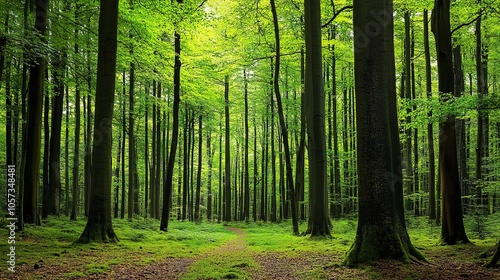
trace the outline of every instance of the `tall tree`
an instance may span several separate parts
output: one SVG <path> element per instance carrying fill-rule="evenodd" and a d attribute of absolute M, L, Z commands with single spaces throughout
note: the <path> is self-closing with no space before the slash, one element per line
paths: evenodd
<path fill-rule="evenodd" d="M 433 220 L 436 219 L 436 201 L 435 196 L 436 192 L 435 185 L 435 160 L 434 139 L 433 125 L 430 121 L 427 128 L 427 136 L 428 146 L 429 160 L 428 158 L 429 166 L 428 182 L 429 190 L 429 219 Z M 429 40 L 428 17 L 428 12 L 425 8 L 423 13 L 424 35 L 424 46 L 425 64 L 426 86 L 427 98 L 430 99 L 432 98 L 432 87 L 431 66 L 430 51 Z M 428 116 L 431 117 L 432 116 L 432 112 L 429 112 Z"/>
<path fill-rule="evenodd" d="M 304 0 L 305 27 L 306 63 L 305 85 L 306 119 L 309 153 L 309 203 L 310 211 L 308 221 L 308 227 L 306 234 L 313 236 L 321 235 L 326 236 L 330 236 L 330 230 L 331 224 L 329 219 L 328 202 L 328 193 L 326 179 L 327 175 L 326 170 L 326 143 L 325 120 L 325 100 L 324 96 L 322 70 L 321 19 L 320 0 Z"/>
<path fill-rule="evenodd" d="M 439 172 L 442 196 L 442 225 L 441 238 L 443 242 L 450 245 L 459 242 L 469 242 L 465 232 L 463 221 L 461 195 L 458 167 L 455 122 L 455 116 L 449 114 L 444 122 L 440 123 L 439 160 Z M 449 95 L 454 93 L 454 76 L 449 73 L 453 73 L 452 50 L 450 24 L 450 0 L 436 0 L 434 3 L 434 9 L 432 15 L 432 24 L 433 32 L 435 37 L 437 58 L 439 87 L 440 96 L 443 101 L 449 99 Z"/>
<path fill-rule="evenodd" d="M 40 225 L 40 215 L 38 206 L 39 200 L 38 190 L 39 190 L 39 175 L 41 143 L 42 98 L 44 89 L 46 65 L 46 62 L 42 55 L 36 55 L 30 67 L 30 76 L 28 90 L 28 115 L 26 131 L 26 156 L 24 159 L 24 169 L 22 173 L 24 177 L 23 181 L 24 185 L 23 204 L 23 218 L 24 222 Z M 47 27 L 48 0 L 36 0 L 36 5 L 35 28 L 42 41 Z"/>
<path fill-rule="evenodd" d="M 285 156 L 287 188 L 290 193 L 292 204 L 291 208 L 292 212 L 293 231 L 295 235 L 299 233 L 298 223 L 297 206 L 294 190 L 293 175 L 289 144 L 287 127 L 285 119 L 283 107 L 281 99 L 280 87 L 279 84 L 281 55 L 280 48 L 280 40 L 278 19 L 275 2 L 274 0 L 270 0 L 274 26 L 275 40 L 275 49 L 276 55 L 274 79 L 274 89 L 279 117 L 280 129 L 282 136 Z M 282 197 L 285 198 L 286 194 L 282 192 Z M 324 110 L 324 103 L 323 105 L 323 112 Z"/>
<path fill-rule="evenodd" d="M 230 108 L 229 99 L 229 76 L 226 74 L 224 82 L 224 89 L 225 111 L 225 161 L 224 184 L 224 203 L 223 220 L 227 222 L 231 221 L 231 162 L 230 153 L 231 149 L 230 136 L 230 123 L 229 106 Z"/>
<path fill-rule="evenodd" d="M 95 113 L 94 128 L 94 144 L 92 156 L 92 172 L 91 181 L 92 183 L 90 196 L 89 215 L 86 226 L 78 241 L 84 243 L 95 241 L 114 242 L 119 241 L 112 228 L 111 207 L 112 165 L 111 151 L 112 145 L 112 126 L 115 86 L 117 41 L 118 7 L 118 0 L 100 0 L 98 55 Z"/>
<path fill-rule="evenodd" d="M 128 182 L 129 186 L 128 193 L 128 219 L 132 219 L 134 212 L 134 193 L 138 190 L 135 190 L 136 183 L 135 181 L 136 171 L 135 138 L 134 132 L 135 120 L 134 111 L 135 77 L 135 63 L 130 61 L 129 76 L 129 126 L 128 130 L 129 144 L 129 173 Z M 134 4 L 133 0 L 129 0 L 130 9 L 133 10 L 134 8 Z M 134 54 L 134 48 L 135 47 L 131 46 L 129 51 L 131 56 L 135 55 Z M 129 38 L 134 39 L 130 32 Z"/>
<path fill-rule="evenodd" d="M 177 147 L 178 144 L 179 118 L 180 90 L 181 72 L 181 36 L 176 30 L 174 36 L 175 37 L 174 48 L 175 53 L 174 64 L 174 74 L 173 78 L 174 86 L 174 93 L 172 117 L 173 117 L 172 132 L 172 139 L 169 154 L 169 158 L 167 163 L 166 174 L 163 189 L 163 206 L 161 218 L 160 230 L 164 231 L 168 231 L 168 224 L 172 200 L 173 180 L 174 167 L 175 163 Z M 182 3 L 182 0 L 177 0 L 178 3 Z"/>
<path fill-rule="evenodd" d="M 49 158 L 49 183 L 48 188 L 46 212 L 48 214 L 58 215 L 60 206 L 61 181 L 60 170 L 61 139 L 62 125 L 63 102 L 65 86 L 63 81 L 66 65 L 67 52 L 65 48 L 54 59 L 54 95 L 52 99 L 52 119 L 51 124 L 52 130 L 50 139 Z"/>
<path fill-rule="evenodd" d="M 405 227 L 402 182 L 401 158 L 397 120 L 393 32 L 393 2 L 389 0 L 355 0 L 353 4 L 355 80 L 356 98 L 358 186 L 359 209 L 358 224 L 355 240 L 344 261 L 348 266 L 380 259 L 394 259 L 408 262 L 410 258 L 423 259 L 423 257 L 412 245 Z"/>
<path fill-rule="evenodd" d="M 477 184 L 476 189 L 476 199 L 477 203 L 481 208 L 481 212 L 489 213 L 488 209 L 487 200 L 482 198 L 484 195 L 481 189 L 484 187 L 483 180 L 484 174 L 483 173 L 486 169 L 484 166 L 484 160 L 488 157 L 489 119 L 487 110 L 483 110 L 484 105 L 482 101 L 478 112 L 477 129 L 476 156 L 476 180 Z M 476 28 L 475 32 L 476 38 L 476 57 L 477 89 L 478 95 L 480 100 L 484 99 L 488 94 L 488 84 L 487 79 L 488 75 L 487 70 L 487 46 L 483 43 L 481 30 L 482 22 L 482 16 L 480 14 L 476 22 Z"/>

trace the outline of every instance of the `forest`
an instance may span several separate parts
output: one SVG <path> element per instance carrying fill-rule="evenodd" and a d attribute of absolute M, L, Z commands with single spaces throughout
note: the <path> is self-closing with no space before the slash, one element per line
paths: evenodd
<path fill-rule="evenodd" d="M 0 279 L 500 279 L 500 76 L 500 0 L 265 0 L 75 0 L 3 0 L 0 9 L 0 170 L 0 184 L 5 188 L 0 197 L 2 263 Z"/>

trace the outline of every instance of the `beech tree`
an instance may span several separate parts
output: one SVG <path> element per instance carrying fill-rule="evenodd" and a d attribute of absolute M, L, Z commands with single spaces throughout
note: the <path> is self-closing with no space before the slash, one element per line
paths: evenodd
<path fill-rule="evenodd" d="M 449 114 L 439 127 L 440 134 L 439 149 L 439 174 L 441 182 L 442 206 L 441 238 L 443 242 L 449 245 L 455 244 L 458 242 L 469 242 L 465 232 L 462 214 L 462 209 L 461 192 L 459 179 L 455 123 L 455 116 Z M 435 0 L 432 16 L 432 26 L 435 37 L 438 67 L 438 71 L 439 89 L 441 100 L 444 101 L 454 94 L 454 82 L 453 69 L 451 34 L 450 27 L 450 0 Z"/>
<path fill-rule="evenodd" d="M 355 0 L 353 4 L 355 80 L 356 98 L 358 186 L 359 208 L 358 225 L 355 240 L 343 263 L 349 266 L 381 259 L 394 259 L 407 262 L 411 259 L 424 260 L 424 258 L 413 246 L 406 230 L 404 215 L 400 145 L 397 118 L 396 103 L 395 74 L 393 32 L 393 2 L 385 0 L 366 1 Z"/>
<path fill-rule="evenodd" d="M 41 141 L 42 103 L 45 80 L 46 61 L 40 54 L 34 58 L 30 67 L 30 76 L 28 90 L 28 116 L 25 137 L 26 142 L 25 157 L 23 155 L 23 162 L 24 169 L 22 172 L 24 176 L 23 183 L 24 192 L 23 195 L 23 215 L 24 222 L 40 225 L 39 200 L 39 180 L 38 176 L 40 171 Z M 47 29 L 47 14 L 49 6 L 48 0 L 36 0 L 36 7 L 35 28 L 41 37 L 41 41 Z"/>
<path fill-rule="evenodd" d="M 92 170 L 90 195 L 89 214 L 88 220 L 85 229 L 77 242 L 88 243 L 94 241 L 113 242 L 117 242 L 118 238 L 114 232 L 112 225 L 111 209 L 112 161 L 112 124 L 115 88 L 117 40 L 118 8 L 118 0 L 100 0 L 99 29 L 98 60 L 94 128 L 93 139 L 94 146 L 92 152 Z"/>
<path fill-rule="evenodd" d="M 319 0 L 304 0 L 305 27 L 306 65 L 305 85 L 306 123 L 308 137 L 309 157 L 309 202 L 310 212 L 308 220 L 308 227 L 306 234 L 313 236 L 320 235 L 329 236 L 331 224 L 329 219 L 327 186 L 326 179 L 326 143 L 325 120 L 325 102 L 323 86 L 322 67 L 321 32 L 321 13 Z"/>

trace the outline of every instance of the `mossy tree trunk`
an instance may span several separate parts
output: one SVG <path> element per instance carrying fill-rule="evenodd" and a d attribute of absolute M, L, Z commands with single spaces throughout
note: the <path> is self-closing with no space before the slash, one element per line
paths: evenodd
<path fill-rule="evenodd" d="M 368 1 L 354 0 L 355 68 L 356 106 L 358 160 L 359 214 L 356 238 L 343 263 L 349 266 L 381 259 L 394 259 L 407 262 L 411 259 L 424 260 L 424 258 L 412 245 L 404 224 L 404 215 L 402 182 L 401 157 L 397 120 L 393 34 L 393 1 L 377 0 Z"/>
<path fill-rule="evenodd" d="M 112 145 L 112 126 L 115 86 L 115 78 L 117 43 L 118 0 L 100 0 L 98 59 L 95 112 L 94 133 L 94 144 L 92 156 L 92 170 L 90 195 L 89 214 L 88 220 L 85 229 L 77 242 L 86 243 L 95 241 L 108 242 L 114 242 L 119 241 L 112 228 L 111 207 L 112 165 L 111 151 Z"/>

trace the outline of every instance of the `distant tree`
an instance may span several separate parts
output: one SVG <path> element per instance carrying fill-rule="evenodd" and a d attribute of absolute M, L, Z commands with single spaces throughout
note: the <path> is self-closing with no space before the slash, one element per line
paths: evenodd
<path fill-rule="evenodd" d="M 230 129 L 229 98 L 229 78 L 226 74 L 224 82 L 224 89 L 225 111 L 225 161 L 224 184 L 224 202 L 223 221 L 231 221 L 231 163 L 230 152 L 231 148 L 230 137 Z"/>
<path fill-rule="evenodd" d="M 460 241 L 465 243 L 469 242 L 465 232 L 462 214 L 462 209 L 461 192 L 459 179 L 455 122 L 455 116 L 450 115 L 440 125 L 439 158 L 439 175 L 441 180 L 442 204 L 442 227 L 441 238 L 443 242 L 450 245 L 455 244 Z M 434 9 L 432 15 L 432 24 L 433 32 L 435 36 L 437 57 L 439 86 L 439 90 L 442 100 L 449 98 L 449 94 L 454 94 L 454 85 L 452 50 L 450 24 L 450 0 L 435 0 Z"/>
<path fill-rule="evenodd" d="M 325 105 L 325 100 L 323 88 L 321 39 L 321 21 L 320 0 L 304 0 L 305 26 L 306 60 L 305 90 L 306 114 L 306 120 L 307 132 L 309 141 L 308 145 L 309 151 L 309 204 L 310 210 L 306 234 L 313 236 L 321 235 L 329 237 L 331 224 L 329 219 L 328 202 L 328 195 L 326 179 L 327 174 L 326 169 L 327 164 L 326 159 Z"/>
<path fill-rule="evenodd" d="M 92 184 L 90 196 L 89 215 L 86 227 L 77 242 L 88 243 L 93 241 L 116 242 L 118 239 L 112 227 L 111 208 L 112 162 L 111 154 L 112 142 L 112 125 L 115 89 L 116 63 L 117 41 L 118 9 L 118 0 L 101 0 L 100 5 L 97 77 L 94 128 L 94 144 L 92 156 L 92 173 L 91 180 Z"/>
<path fill-rule="evenodd" d="M 343 263 L 349 266 L 381 259 L 395 259 L 407 262 L 411 259 L 424 260 L 423 256 L 413 247 L 405 227 L 403 199 L 401 157 L 396 106 L 395 71 L 393 33 L 393 2 L 383 0 L 367 1 L 355 0 L 353 4 L 354 42 L 355 51 L 354 55 L 356 99 L 358 180 L 359 207 L 358 226 L 355 240 Z"/>
<path fill-rule="evenodd" d="M 429 219 L 434 220 L 436 219 L 436 201 L 435 197 L 436 193 L 435 172 L 435 156 L 433 134 L 433 123 L 429 121 L 427 129 L 427 136 L 428 146 L 429 160 L 428 158 L 429 166 L 428 182 L 429 190 Z M 430 99 L 432 98 L 432 86 L 431 65 L 430 52 L 429 39 L 428 16 L 428 10 L 425 9 L 423 13 L 424 35 L 424 44 L 425 66 L 426 86 L 427 98 Z M 431 117 L 432 116 L 432 112 L 429 112 L 428 116 Z"/>

